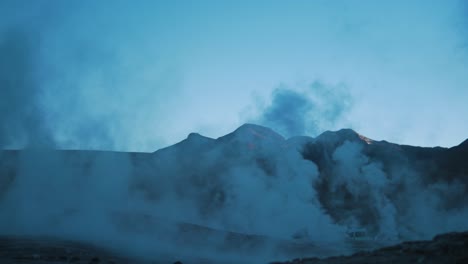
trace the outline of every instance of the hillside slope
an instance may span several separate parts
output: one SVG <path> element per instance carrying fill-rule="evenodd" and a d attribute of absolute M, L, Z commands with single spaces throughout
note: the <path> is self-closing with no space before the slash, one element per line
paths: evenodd
<path fill-rule="evenodd" d="M 110 240 L 113 248 L 123 248 L 131 254 L 156 256 L 179 254 L 182 249 L 185 260 L 193 257 L 215 259 L 220 263 L 250 262 L 255 263 L 298 257 L 323 257 L 354 252 L 416 239 L 429 239 L 440 233 L 468 230 L 468 169 L 468 141 L 452 148 L 425 148 L 401 145 L 369 139 L 349 129 L 324 133 L 316 138 L 306 137 L 284 138 L 271 129 L 247 123 L 226 136 L 214 139 L 193 133 L 179 143 L 152 153 L 138 153 L 36 149 L 0 152 L 0 235 L 15 236 L 51 236 L 108 245 Z M 358 246 L 348 237 L 349 230 L 362 229 L 366 240 Z"/>

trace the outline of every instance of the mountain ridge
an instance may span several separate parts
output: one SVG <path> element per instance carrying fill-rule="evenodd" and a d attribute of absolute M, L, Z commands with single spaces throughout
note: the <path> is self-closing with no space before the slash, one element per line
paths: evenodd
<path fill-rule="evenodd" d="M 245 123 L 233 131 L 225 135 L 215 138 L 204 136 L 197 132 L 189 133 L 186 139 L 184 139 L 172 145 L 160 149 L 164 149 L 188 140 L 199 137 L 211 141 L 216 140 L 224 141 L 236 137 L 241 138 L 250 135 L 250 140 L 259 139 L 263 138 L 268 135 L 279 140 L 294 141 L 314 141 L 318 140 L 323 141 L 328 140 L 334 142 L 335 141 L 343 142 L 343 140 L 358 141 L 363 141 L 369 144 L 390 144 L 407 147 L 424 148 L 438 148 L 447 149 L 459 146 L 468 146 L 468 138 L 457 145 L 451 147 L 433 146 L 421 146 L 402 144 L 395 143 L 385 140 L 375 140 L 367 137 L 350 128 L 344 128 L 336 130 L 328 130 L 323 132 L 315 137 L 304 135 L 287 138 L 272 129 L 265 126 L 249 123 Z"/>
<path fill-rule="evenodd" d="M 468 230 L 468 200 L 468 145 L 464 142 L 452 148 L 430 148 L 402 145 L 369 139 L 350 129 L 326 132 L 314 138 L 305 136 L 286 139 L 269 128 L 247 124 L 226 135 L 215 139 L 192 133 L 185 139 L 171 146 L 149 153 L 108 152 L 104 151 L 24 150 L 2 150 L 0 154 L 0 235 L 18 232 L 29 236 L 44 232 L 49 235 L 78 237 L 92 240 L 97 232 L 102 232 L 103 238 L 120 240 L 128 236 L 152 243 L 163 243 L 154 239 L 158 236 L 167 245 L 181 244 L 181 240 L 187 240 L 200 247 L 200 252 L 190 253 L 197 255 L 215 249 L 241 250 L 244 237 L 261 237 L 271 243 L 286 241 L 287 248 L 279 258 L 301 257 L 297 252 L 306 257 L 317 252 L 293 250 L 315 242 L 335 243 L 337 251 L 352 252 L 356 250 L 347 239 L 346 230 L 354 228 L 362 229 L 370 236 L 379 240 L 363 244 L 367 246 L 428 238 L 439 233 Z M 181 231 L 173 225 L 151 225 L 152 219 L 164 219 L 170 223 L 186 223 L 189 228 L 213 230 L 209 232 Z M 236 235 L 239 248 L 228 241 L 228 232 Z M 114 212 L 122 212 L 130 216 L 118 221 Z M 256 247 L 252 252 L 267 254 Z M 79 235 L 72 230 L 80 230 Z"/>

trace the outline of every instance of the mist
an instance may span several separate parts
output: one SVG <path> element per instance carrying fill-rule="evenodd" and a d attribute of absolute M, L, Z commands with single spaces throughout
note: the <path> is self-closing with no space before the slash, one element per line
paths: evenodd
<path fill-rule="evenodd" d="M 292 86 L 283 85 L 273 90 L 271 97 L 271 102 L 266 104 L 266 106 L 258 105 L 257 106 L 259 112 L 258 117 L 253 118 L 253 122 L 269 127 L 288 137 L 299 136 L 317 136 L 327 130 L 331 130 L 351 126 L 346 117 L 352 109 L 353 101 L 348 88 L 343 84 L 330 85 L 319 81 L 315 81 L 309 84 Z"/>
<path fill-rule="evenodd" d="M 383 5 L 367 2 L 348 4 L 339 2 L 264 3 L 165 2 L 153 1 L 82 1 L 78 2 L 6 0 L 0 1 L 0 236 L 50 237 L 82 241 L 143 259 L 189 263 L 255 263 L 309 256 L 319 257 L 352 253 L 356 251 L 347 239 L 347 231 L 362 228 L 381 246 L 416 239 L 429 239 L 438 233 L 468 230 L 466 148 L 417 148 L 377 140 L 384 139 L 401 144 L 428 146 L 452 146 L 464 140 L 468 131 L 466 40 L 466 4 L 450 1 L 429 5 L 423 1 L 409 4 L 397 1 Z M 344 127 L 359 130 L 364 136 L 351 130 L 337 130 Z"/>
<path fill-rule="evenodd" d="M 401 241 L 430 238 L 439 233 L 467 230 L 468 205 L 460 198 L 466 195 L 466 181 L 437 174 L 437 178 L 431 178 L 429 171 L 419 169 L 409 156 L 387 151 L 390 146 L 369 139 L 365 140 L 351 130 L 323 133 L 318 138 L 286 139 L 269 128 L 248 124 L 225 136 L 214 139 L 191 133 L 184 141 L 151 154 L 118 152 L 64 151 L 33 149 L 26 151 L 1 151 L 0 233 L 4 235 L 49 236 L 78 240 L 112 249 L 142 259 L 170 261 L 183 260 L 184 264 L 211 261 L 218 263 L 266 263 L 270 261 L 309 256 L 319 257 L 351 253 L 355 250 L 347 241 L 346 232 L 354 228 L 366 229 L 369 235 L 377 239 L 374 245 L 387 245 Z"/>
<path fill-rule="evenodd" d="M 56 147 L 64 149 L 91 149 L 150 152 L 182 140 L 189 133 L 198 132 L 214 138 L 228 133 L 247 121 L 272 126 L 285 136 L 304 135 L 315 136 L 326 130 L 352 127 L 373 138 L 383 138 L 399 143 L 427 146 L 452 146 L 463 140 L 467 130 L 463 119 L 466 114 L 466 59 L 464 45 L 465 5 L 456 0 L 427 6 L 424 2 L 411 3 L 393 2 L 384 6 L 365 1 L 357 6 L 336 2 L 327 4 L 301 2 L 290 6 L 279 3 L 253 3 L 248 8 L 242 3 L 219 5 L 207 1 L 194 5 L 183 3 L 157 3 L 150 1 L 129 4 L 125 1 L 81 1 L 77 3 L 50 1 L 6 0 L 0 4 L 0 37 L 5 46 L 12 31 L 22 35 L 28 52 L 22 52 L 16 63 L 13 54 L 2 56 L 2 64 L 13 66 L 22 61 L 26 68 L 4 68 L 1 76 L 25 76 L 29 83 L 22 91 L 30 91 L 25 100 L 34 101 L 38 111 L 34 114 Z M 310 119 L 295 128 L 272 118 L 280 112 L 281 96 L 303 96 L 309 103 L 301 103 L 290 111 L 300 112 L 298 106 L 315 110 L 306 115 Z M 27 143 L 25 132 L 11 137 L 1 145 L 19 149 Z M 268 102 L 258 110 L 252 94 Z M 255 115 L 240 115 L 245 108 L 253 105 Z M 431 113 L 434 100 L 439 105 L 437 113 Z M 2 134 L 19 128 L 2 128 Z M 380 18 L 382 11 L 386 9 L 387 19 Z M 319 112 L 325 117 L 316 121 Z M 377 122 L 384 115 L 386 122 Z M 289 95 L 283 90 L 292 90 Z"/>
<path fill-rule="evenodd" d="M 400 152 L 394 152 L 385 149 L 387 143 L 378 142 L 370 140 L 356 140 L 359 136 L 343 130 L 342 134 L 349 134 L 345 139 L 335 138 L 330 134 L 324 133 L 319 138 L 319 143 L 311 143 L 303 149 L 304 158 L 320 161 L 321 173 L 314 185 L 318 195 L 318 199 L 326 212 L 339 224 L 350 227 L 363 227 L 383 240 L 394 240 L 429 239 L 439 233 L 464 230 L 468 228 L 464 220 L 468 213 L 468 203 L 460 201 L 467 195 L 466 182 L 457 177 L 449 176 L 454 174 L 446 171 L 444 167 L 436 169 L 439 165 L 428 166 L 425 162 L 417 159 L 424 159 L 417 155 L 416 159 L 404 151 Z M 325 157 L 318 158 L 315 153 L 323 142 L 327 142 L 336 146 L 332 153 L 322 153 Z M 420 166 L 418 161 L 425 165 Z M 461 165 L 449 165 L 455 167 Z"/>
<path fill-rule="evenodd" d="M 2 95 L 0 98 L 0 148 L 4 148 L 40 146 L 53 146 L 53 139 L 50 132 L 44 124 L 45 118 L 39 99 L 41 90 L 35 57 L 34 49 L 31 45 L 34 37 L 25 32 L 20 29 L 12 29 L 0 36 L 0 56 L 2 59 L 0 62 L 0 87 L 2 87 Z"/>
<path fill-rule="evenodd" d="M 139 32 L 132 29 L 149 18 L 139 14 L 139 8 L 126 12 L 129 17 L 126 21 L 119 20 L 117 15 L 127 9 L 123 3 L 116 4 L 107 14 L 106 4 L 87 1 L 81 3 L 65 4 L 58 1 L 38 2 L 24 7 L 18 1 L 7 1 L 1 5 L 2 25 L 0 29 L 0 40 L 2 44 L 2 105 L 2 147 L 19 149 L 29 144 L 39 144 L 53 146 L 64 149 L 84 149 L 152 151 L 170 142 L 160 136 L 172 128 L 165 117 L 171 100 L 177 98 L 177 92 L 180 88 L 180 78 L 177 68 L 162 55 L 166 52 L 153 46 L 159 40 L 147 38 L 150 28 L 144 28 Z M 85 18 L 81 15 L 93 9 L 97 13 L 88 13 Z M 152 6 L 148 1 L 142 6 Z M 15 11 L 21 15 L 11 16 Z"/>

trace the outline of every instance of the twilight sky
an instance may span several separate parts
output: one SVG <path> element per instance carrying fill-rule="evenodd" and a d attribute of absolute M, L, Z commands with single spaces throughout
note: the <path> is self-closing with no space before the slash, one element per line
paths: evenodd
<path fill-rule="evenodd" d="M 370 138 L 405 144 L 428 146 L 454 146 L 468 137 L 468 2 L 459 0 L 417 1 L 141 1 L 105 0 L 98 1 L 0 0 L 0 148 L 15 148 L 41 144 L 64 148 L 152 151 L 184 139 L 191 131 L 212 137 L 218 137 L 230 132 L 246 121 L 266 125 L 287 136 L 302 135 L 315 136 L 323 131 L 349 127 Z"/>

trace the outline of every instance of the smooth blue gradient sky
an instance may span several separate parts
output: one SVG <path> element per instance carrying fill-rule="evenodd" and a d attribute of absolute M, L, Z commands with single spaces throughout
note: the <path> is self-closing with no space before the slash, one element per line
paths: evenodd
<path fill-rule="evenodd" d="M 307 112 L 292 111 L 295 120 L 312 120 L 306 131 L 308 135 L 315 136 L 322 131 L 350 127 L 367 137 L 414 145 L 433 146 L 454 146 L 468 137 L 468 1 L 182 1 L 106 1 L 0 0 L 0 43 L 5 43 L 15 31 L 24 38 L 15 38 L 11 43 L 26 42 L 25 48 L 33 57 L 14 69 L 20 72 L 25 68 L 34 78 L 34 84 L 23 88 L 24 95 L 14 97 L 18 102 L 10 103 L 10 110 L 0 116 L 5 128 L 9 120 L 26 120 L 24 111 L 14 110 L 15 116 L 10 116 L 11 108 L 23 108 L 21 98 L 32 93 L 39 110 L 35 111 L 58 147 L 151 151 L 180 141 L 193 131 L 212 137 L 222 136 L 246 122 L 264 121 L 265 111 L 273 114 L 271 103 L 282 90 L 317 99 Z M 13 127 L 27 127 L 21 133 L 3 128 L 4 147 L 20 147 L 32 140 L 31 129 L 23 123 Z M 331 104 L 340 109 L 338 118 L 331 118 L 326 107 Z M 315 83 L 327 90 L 328 96 L 316 96 Z M 11 69 L 4 65 L 0 76 L 11 76 Z M 0 55 L 11 54 L 6 44 Z M 330 97 L 345 98 L 341 109 L 340 101 Z"/>

